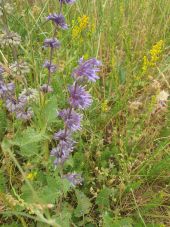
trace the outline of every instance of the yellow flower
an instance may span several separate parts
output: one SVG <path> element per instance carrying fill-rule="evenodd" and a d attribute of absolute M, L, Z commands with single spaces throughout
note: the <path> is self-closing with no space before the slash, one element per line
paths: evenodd
<path fill-rule="evenodd" d="M 34 180 L 37 175 L 37 172 L 31 172 L 25 177 L 28 179 L 32 181 Z"/>
<path fill-rule="evenodd" d="M 154 46 L 153 44 L 153 46 L 149 52 L 149 56 L 148 57 L 146 56 L 143 57 L 143 64 L 142 68 L 143 72 L 146 72 L 149 67 L 151 67 L 155 66 L 155 64 L 159 61 L 160 55 L 162 52 L 164 44 L 163 40 L 158 41 Z"/>
<path fill-rule="evenodd" d="M 150 49 L 150 54 L 151 58 L 150 63 L 151 66 L 154 66 L 155 64 L 159 59 L 159 57 L 162 51 L 164 43 L 163 40 L 161 40 L 154 45 L 153 46 L 151 50 Z"/>
<path fill-rule="evenodd" d="M 108 108 L 109 110 L 108 105 L 108 101 L 107 100 L 103 100 L 105 101 L 101 104 L 101 108 L 102 112 L 108 112 Z"/>
<path fill-rule="evenodd" d="M 149 61 L 146 55 L 145 57 L 144 55 L 143 60 L 143 64 L 142 68 L 143 72 L 146 72 L 148 68 L 149 64 Z"/>
<path fill-rule="evenodd" d="M 78 17 L 78 19 L 79 27 L 81 31 L 85 29 L 86 28 L 87 28 L 89 21 L 89 17 L 86 15 L 81 16 L 83 17 Z"/>
<path fill-rule="evenodd" d="M 88 27 L 89 23 L 89 17 L 85 15 L 81 16 L 83 17 L 78 17 L 78 18 L 77 26 L 75 21 L 72 21 L 73 28 L 72 31 L 72 38 L 75 39 L 80 38 L 78 39 L 82 40 L 81 33 Z"/>
<path fill-rule="evenodd" d="M 72 32 L 72 38 L 74 39 L 78 38 L 81 32 L 78 26 L 74 26 L 76 27 L 73 27 Z"/>

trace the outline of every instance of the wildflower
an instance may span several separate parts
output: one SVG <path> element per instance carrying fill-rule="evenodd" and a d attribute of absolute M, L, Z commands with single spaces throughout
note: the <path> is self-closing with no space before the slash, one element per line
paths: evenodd
<path fill-rule="evenodd" d="M 38 97 L 38 91 L 36 89 L 28 88 L 26 89 L 24 89 L 21 93 L 19 97 L 19 99 L 25 98 L 28 102 L 33 101 L 37 101 Z"/>
<path fill-rule="evenodd" d="M 58 141 L 63 140 L 69 140 L 70 138 L 70 134 L 68 130 L 67 131 L 63 130 L 59 130 L 58 132 L 54 134 L 53 138 Z"/>
<path fill-rule="evenodd" d="M 159 56 L 162 51 L 163 45 L 164 44 L 163 40 L 161 40 L 155 44 L 150 51 L 151 60 L 150 61 L 150 65 L 153 66 L 154 66 L 157 61 L 159 60 Z"/>
<path fill-rule="evenodd" d="M 155 66 L 155 65 L 158 61 L 160 57 L 160 55 L 162 52 L 163 47 L 164 43 L 163 40 L 158 41 L 154 46 L 153 44 L 153 46 L 149 52 L 150 55 L 148 57 L 146 56 L 143 57 L 143 64 L 142 68 L 143 72 L 146 72 L 149 67 L 151 67 Z"/>
<path fill-rule="evenodd" d="M 64 175 L 64 179 L 65 177 L 69 182 L 73 184 L 73 186 L 81 185 L 83 181 L 83 179 L 80 174 L 71 173 L 67 173 L 69 174 Z"/>
<path fill-rule="evenodd" d="M 166 106 L 167 101 L 169 96 L 169 93 L 163 90 L 161 91 L 160 92 L 157 96 L 157 103 L 161 106 L 163 107 Z"/>
<path fill-rule="evenodd" d="M 80 58 L 79 62 L 79 66 L 76 68 L 74 70 L 72 74 L 73 78 L 77 80 L 83 81 L 84 80 L 92 81 L 93 82 L 97 82 L 95 81 L 100 78 L 97 76 L 97 72 L 101 71 L 99 70 L 99 66 L 101 66 L 101 62 L 94 58 L 90 59 L 86 61 L 83 60 L 83 58 Z"/>
<path fill-rule="evenodd" d="M 48 38 L 50 39 L 45 39 L 44 43 L 44 47 L 58 48 L 59 48 L 61 44 L 60 43 L 56 38 Z"/>
<path fill-rule="evenodd" d="M 16 62 L 12 63 L 9 67 L 11 71 L 12 76 L 24 76 L 30 72 L 30 70 L 29 66 L 27 62 L 19 61 L 21 62 Z"/>
<path fill-rule="evenodd" d="M 56 72 L 57 68 L 58 67 L 54 64 L 50 63 L 50 61 L 46 60 L 43 66 L 45 68 L 46 68 L 52 73 Z"/>
<path fill-rule="evenodd" d="M 13 45 L 14 46 L 18 46 L 21 42 L 21 38 L 17 33 L 11 32 L 4 32 L 4 33 L 0 35 L 0 44 L 2 47 L 5 46 Z"/>
<path fill-rule="evenodd" d="M 144 55 L 143 60 L 143 64 L 142 68 L 143 72 L 146 72 L 149 65 L 149 61 L 146 55 L 145 57 Z"/>
<path fill-rule="evenodd" d="M 59 112 L 59 116 L 63 119 L 67 128 L 74 132 L 75 131 L 79 130 L 81 129 L 81 125 L 82 115 L 79 114 L 74 111 L 75 110 L 70 111 L 70 109 L 65 109 Z"/>
<path fill-rule="evenodd" d="M 0 82 L 0 97 L 3 98 L 5 97 L 8 91 L 7 87 L 1 79 Z"/>
<path fill-rule="evenodd" d="M 107 100 L 103 100 L 105 101 L 101 104 L 101 108 L 102 112 L 108 112 L 108 101 Z"/>
<path fill-rule="evenodd" d="M 31 118 L 32 118 L 34 113 L 33 112 L 31 108 L 27 108 L 29 109 L 23 111 L 21 110 L 17 112 L 16 113 L 16 118 L 26 121 L 31 120 Z"/>
<path fill-rule="evenodd" d="M 49 93 L 53 92 L 53 88 L 49 85 L 47 84 L 43 84 L 40 88 L 40 90 L 44 93 Z"/>
<path fill-rule="evenodd" d="M 58 26 L 62 29 L 64 30 L 68 29 L 68 26 L 65 22 L 65 18 L 62 14 L 58 14 L 54 13 L 55 14 L 50 14 L 47 18 L 47 20 L 51 20 L 52 21 Z"/>
<path fill-rule="evenodd" d="M 74 84 L 73 86 L 69 86 L 68 88 L 70 95 L 69 102 L 72 107 L 76 109 L 79 108 L 79 109 L 83 109 L 87 108 L 91 105 L 92 101 L 92 98 L 90 94 L 85 91 L 84 87 L 77 85 L 76 88 Z"/>
<path fill-rule="evenodd" d="M 81 31 L 85 29 L 88 25 L 89 21 L 89 17 L 86 15 L 81 16 L 83 17 L 78 17 L 79 26 Z"/>
<path fill-rule="evenodd" d="M 58 145 L 56 146 L 58 147 L 53 148 L 51 151 L 51 156 L 53 156 L 57 159 L 54 160 L 54 164 L 57 165 L 62 164 L 68 159 L 70 154 L 73 150 L 74 140 L 73 142 L 70 138 L 69 140 L 60 140 Z"/>
<path fill-rule="evenodd" d="M 34 180 L 37 175 L 37 172 L 31 172 L 25 177 L 30 180 Z"/>
<path fill-rule="evenodd" d="M 17 108 L 17 101 L 15 99 L 11 98 L 7 98 L 6 101 L 6 107 L 9 112 L 15 112 Z"/>
<path fill-rule="evenodd" d="M 75 39 L 79 37 L 79 41 L 80 39 L 81 33 L 88 27 L 89 21 L 89 17 L 86 15 L 81 16 L 83 17 L 78 17 L 78 23 L 77 25 L 73 25 L 72 34 L 73 39 Z"/>

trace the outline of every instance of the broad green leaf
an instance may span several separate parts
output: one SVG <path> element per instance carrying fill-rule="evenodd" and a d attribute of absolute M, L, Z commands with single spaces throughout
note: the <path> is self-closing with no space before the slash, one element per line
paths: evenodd
<path fill-rule="evenodd" d="M 108 188 L 103 188 L 99 193 L 96 200 L 96 204 L 102 209 L 105 208 L 109 208 L 110 203 L 109 202 L 109 197 L 111 196 L 112 192 L 112 190 Z"/>
<path fill-rule="evenodd" d="M 88 214 L 92 205 L 89 199 L 84 193 L 77 190 L 74 192 L 76 192 L 77 202 L 78 204 L 74 212 L 74 215 L 77 217 L 81 217 L 86 214 Z"/>

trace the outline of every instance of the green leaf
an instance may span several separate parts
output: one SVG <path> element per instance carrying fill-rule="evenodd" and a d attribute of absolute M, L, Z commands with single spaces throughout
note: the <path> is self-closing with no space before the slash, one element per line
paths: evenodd
<path fill-rule="evenodd" d="M 105 208 L 109 208 L 110 204 L 109 202 L 109 198 L 112 193 L 112 190 L 108 188 L 103 188 L 99 193 L 96 200 L 96 203 L 101 209 Z"/>
<path fill-rule="evenodd" d="M 12 140 L 13 145 L 15 145 L 19 146 L 21 151 L 21 155 L 28 157 L 30 157 L 38 154 L 39 153 L 40 143 L 41 142 L 46 138 L 45 134 L 37 131 L 33 128 L 29 127 L 21 133 L 17 134 L 14 140 L 13 142 Z"/>
<path fill-rule="evenodd" d="M 56 96 L 52 96 L 45 107 L 44 114 L 45 117 L 48 123 L 49 124 L 57 121 L 57 116 L 56 112 L 57 108 L 57 101 Z"/>
<path fill-rule="evenodd" d="M 113 218 L 109 216 L 111 215 L 108 214 L 108 212 L 105 212 L 103 216 L 103 227 L 109 227 L 107 226 L 112 227 L 113 225 Z"/>
<path fill-rule="evenodd" d="M 76 193 L 77 201 L 78 204 L 74 212 L 75 217 L 81 217 L 86 214 L 88 214 L 92 205 L 89 199 L 84 193 L 77 190 L 74 192 Z"/>

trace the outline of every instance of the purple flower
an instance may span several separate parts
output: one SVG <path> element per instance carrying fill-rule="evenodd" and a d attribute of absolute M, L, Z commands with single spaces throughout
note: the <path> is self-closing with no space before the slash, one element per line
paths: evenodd
<path fill-rule="evenodd" d="M 79 66 L 73 70 L 72 77 L 77 80 L 83 81 L 84 80 L 92 81 L 93 82 L 97 82 L 95 81 L 100 78 L 97 76 L 97 72 L 99 72 L 100 71 L 99 66 L 101 66 L 101 62 L 97 60 L 94 58 L 90 59 L 86 61 L 82 60 L 84 59 L 82 57 L 79 61 Z"/>
<path fill-rule="evenodd" d="M 53 139 L 54 137 L 54 139 L 59 141 L 60 140 L 70 140 L 71 138 L 70 137 L 70 133 L 67 129 L 67 131 L 63 130 L 59 130 L 58 132 L 54 133 Z"/>
<path fill-rule="evenodd" d="M 68 88 L 70 95 L 69 102 L 72 107 L 76 109 L 77 108 L 83 109 L 87 108 L 91 105 L 92 101 L 91 95 L 88 93 L 86 91 L 83 86 L 76 85 L 76 88 L 75 85 L 71 86 L 68 87 Z"/>
<path fill-rule="evenodd" d="M 46 60 L 43 66 L 45 68 L 46 68 L 52 73 L 56 72 L 57 68 L 58 67 L 54 64 L 52 64 L 47 60 Z"/>
<path fill-rule="evenodd" d="M 53 148 L 51 151 L 51 156 L 53 156 L 57 159 L 54 160 L 54 164 L 56 165 L 63 164 L 68 158 L 70 154 L 73 150 L 74 142 L 73 140 L 60 140 L 58 145 L 56 146 L 58 147 Z"/>
<path fill-rule="evenodd" d="M 50 14 L 47 18 L 47 20 L 51 20 L 58 26 L 62 29 L 64 30 L 68 29 L 68 26 L 65 22 L 65 18 L 61 13 L 59 14 L 53 13 L 55 14 Z"/>
<path fill-rule="evenodd" d="M 83 180 L 83 179 L 80 174 L 71 173 L 67 173 L 69 174 L 64 175 L 64 178 L 68 179 L 67 180 L 73 184 L 73 186 L 80 185 L 82 184 Z"/>
<path fill-rule="evenodd" d="M 15 84 L 12 82 L 11 82 L 7 84 L 7 87 L 8 93 L 13 94 L 15 89 Z"/>
<path fill-rule="evenodd" d="M 19 112 L 16 112 L 16 118 L 19 119 L 26 121 L 31 120 L 31 119 L 33 116 L 33 112 L 31 108 L 29 108 L 25 111 L 20 110 Z"/>
<path fill-rule="evenodd" d="M 0 81 L 0 97 L 2 98 L 6 97 L 6 95 L 8 91 L 6 84 L 1 80 Z"/>
<path fill-rule="evenodd" d="M 58 48 L 59 48 L 61 44 L 60 43 L 56 38 L 48 38 L 50 39 L 45 39 L 44 43 L 44 47 Z"/>
<path fill-rule="evenodd" d="M 17 108 L 17 101 L 15 99 L 9 98 L 7 99 L 6 100 L 6 107 L 9 112 L 15 112 Z"/>
<path fill-rule="evenodd" d="M 73 4 L 76 0 L 59 0 L 60 3 L 69 4 Z"/>
<path fill-rule="evenodd" d="M 63 119 L 67 128 L 74 132 L 74 131 L 81 130 L 81 125 L 82 115 L 81 115 L 77 113 L 73 110 L 70 111 L 70 109 L 65 109 L 59 112 L 59 116 Z"/>
<path fill-rule="evenodd" d="M 47 84 L 43 84 L 40 88 L 40 90 L 44 93 L 49 93 L 53 92 L 53 88 L 49 85 Z"/>

